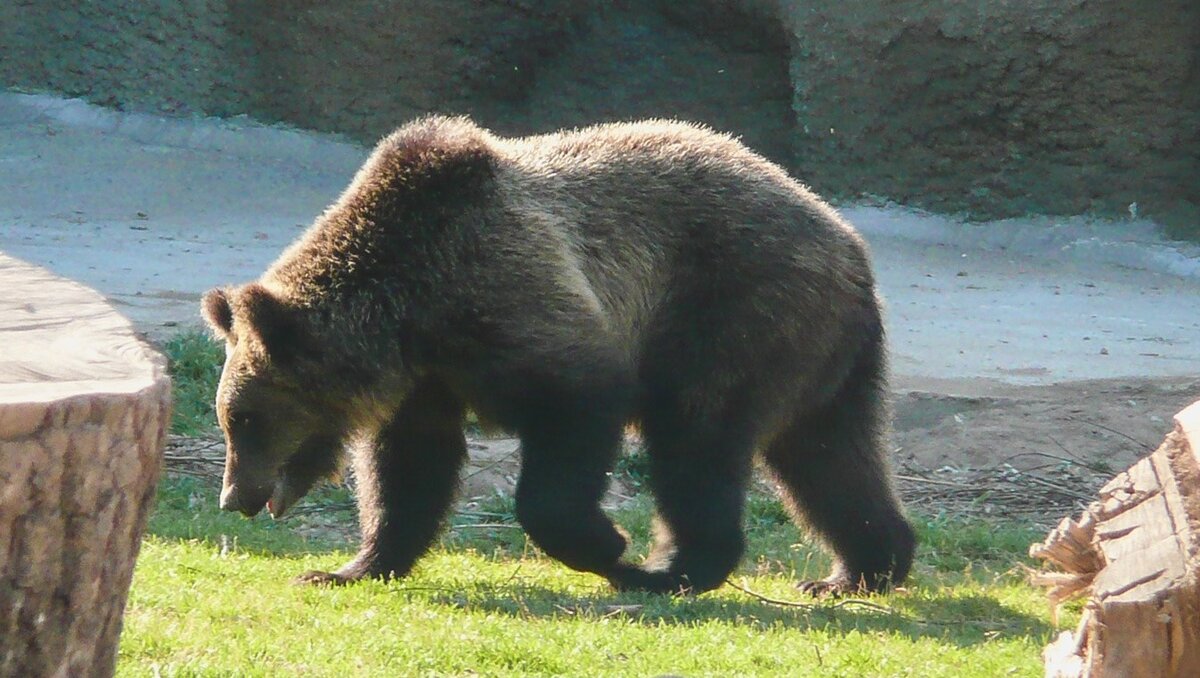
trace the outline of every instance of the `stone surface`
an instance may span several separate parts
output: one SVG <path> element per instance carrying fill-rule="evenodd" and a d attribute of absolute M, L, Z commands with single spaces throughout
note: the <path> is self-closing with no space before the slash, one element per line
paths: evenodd
<path fill-rule="evenodd" d="M 919 207 L 989 219 L 1038 213 L 1126 216 L 1131 210 L 1196 234 L 1200 227 L 1200 51 L 1200 6 L 1192 0 L 1033 0 L 1026 2 L 875 0 L 831 4 L 786 0 L 716 0 L 607 3 L 596 0 L 422 0 L 404 3 L 358 0 L 337 3 L 206 0 L 183 2 L 119 0 L 105 4 L 22 0 L 0 4 L 0 85 L 65 93 L 105 105 L 164 113 L 237 115 L 345 134 L 366 143 L 420 112 L 468 113 L 504 133 L 520 133 L 599 121 L 652 115 L 700 120 L 744 137 L 751 146 L 788 165 L 821 192 L 844 197 L 876 196 Z"/>

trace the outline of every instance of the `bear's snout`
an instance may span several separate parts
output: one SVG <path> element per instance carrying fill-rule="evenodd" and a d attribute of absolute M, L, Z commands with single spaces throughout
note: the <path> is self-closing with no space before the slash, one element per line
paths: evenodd
<path fill-rule="evenodd" d="M 235 483 L 224 484 L 220 497 L 219 504 L 222 510 L 239 512 L 248 517 L 252 517 L 258 514 L 265 506 L 270 496 L 271 488 L 267 487 L 258 490 L 245 491 Z"/>

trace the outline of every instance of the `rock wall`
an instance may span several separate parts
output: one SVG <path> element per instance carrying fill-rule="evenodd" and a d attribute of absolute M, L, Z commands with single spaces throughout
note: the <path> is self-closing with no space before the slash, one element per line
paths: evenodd
<path fill-rule="evenodd" d="M 182 114 L 236 115 L 342 133 L 368 143 L 410 117 L 429 111 L 467 113 L 499 131 L 517 133 L 599 121 L 657 115 L 699 120 L 740 135 L 752 146 L 795 170 L 819 190 L 839 198 L 876 198 L 981 218 L 1037 213 L 1124 216 L 1135 202 L 1139 213 L 1200 236 L 1200 5 L 1192 0 L 971 0 L 860 0 L 837 4 L 795 0 L 606 1 L 592 0 L 348 0 L 344 2 L 241 0 L 114 0 L 99 2 L 9 0 L 0 5 L 0 85 L 54 91 L 113 106 Z"/>
<path fill-rule="evenodd" d="M 933 210 L 965 211 L 984 218 L 1026 213 L 1123 215 L 1136 202 L 1140 212 L 1200 235 L 1200 4 L 1192 0 L 1033 0 L 998 2 L 947 0 L 855 0 L 853 9 L 805 10 L 810 3 L 790 2 L 785 16 L 793 36 L 792 78 L 804 169 L 840 194 L 862 190 Z"/>

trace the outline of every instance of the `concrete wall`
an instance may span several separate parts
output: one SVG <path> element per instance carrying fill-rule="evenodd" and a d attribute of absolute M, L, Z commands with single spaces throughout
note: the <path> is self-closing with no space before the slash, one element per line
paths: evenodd
<path fill-rule="evenodd" d="M 856 0 L 829 11 L 805 11 L 809 3 L 789 2 L 785 14 L 794 38 L 792 65 L 796 116 L 802 130 L 803 167 L 812 173 L 828 167 L 824 180 L 838 191 L 865 190 L 936 210 L 967 210 L 976 216 L 991 217 L 1031 212 L 1123 214 L 1134 201 L 1143 213 L 1200 231 L 1200 5 L 1194 0 L 1024 0 L 963 2 L 959 0 Z"/>
<path fill-rule="evenodd" d="M 368 143 L 401 122 L 426 111 L 467 113 L 499 131 L 519 133 L 598 121 L 657 115 L 700 120 L 741 135 L 749 144 L 793 169 L 817 189 L 840 198 L 872 197 L 987 219 L 1028 213 L 1125 215 L 1129 204 L 1183 232 L 1200 232 L 1200 5 L 1192 0 L 854 0 L 838 3 L 786 0 L 724 0 L 617 2 L 558 0 L 349 0 L 342 2 L 242 0 L 114 0 L 98 2 L 8 0 L 0 5 L 0 85 L 60 92 L 108 105 L 176 114 L 236 115 L 342 133 Z"/>

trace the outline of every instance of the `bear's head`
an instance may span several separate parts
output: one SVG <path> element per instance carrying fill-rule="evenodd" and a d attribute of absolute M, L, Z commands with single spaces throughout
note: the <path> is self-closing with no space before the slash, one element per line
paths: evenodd
<path fill-rule="evenodd" d="M 224 510 L 235 510 L 252 517 L 266 507 L 273 517 L 279 518 L 318 481 L 337 472 L 344 435 L 342 420 L 330 407 L 330 395 L 313 386 L 319 360 L 305 327 L 303 312 L 256 282 L 242 287 L 212 290 L 203 297 L 202 309 L 207 322 L 226 343 L 226 357 L 216 397 L 216 412 L 228 446 L 220 505 Z"/>

